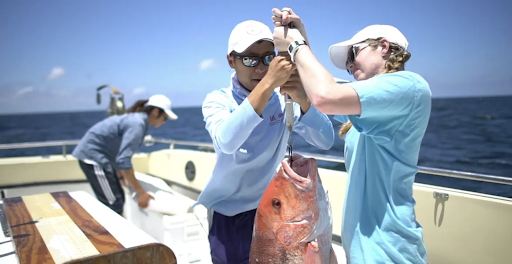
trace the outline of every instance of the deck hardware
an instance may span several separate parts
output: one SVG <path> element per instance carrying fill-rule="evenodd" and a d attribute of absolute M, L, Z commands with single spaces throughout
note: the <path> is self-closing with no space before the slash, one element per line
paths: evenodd
<path fill-rule="evenodd" d="M 147 135 L 145 136 L 143 141 L 145 146 L 150 147 L 148 146 L 153 146 L 155 144 L 155 140 L 151 135 Z"/>
<path fill-rule="evenodd" d="M 437 199 L 441 199 L 448 200 L 449 198 L 449 194 L 440 192 L 435 192 L 434 190 L 433 194 L 433 198 Z"/>
<path fill-rule="evenodd" d="M 196 171 L 194 163 L 192 161 L 188 161 L 186 164 L 185 169 L 185 174 L 188 181 L 193 181 L 195 179 Z"/>

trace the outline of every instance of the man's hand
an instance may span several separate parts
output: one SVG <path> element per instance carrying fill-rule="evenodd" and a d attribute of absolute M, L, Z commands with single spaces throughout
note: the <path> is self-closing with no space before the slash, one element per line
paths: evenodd
<path fill-rule="evenodd" d="M 308 98 L 298 72 L 297 70 L 294 70 L 287 82 L 280 87 L 280 92 L 282 95 L 287 94 L 291 97 L 293 101 L 297 103 L 301 106 L 302 112 L 306 113 L 308 111 L 311 104 Z M 282 51 L 279 55 L 287 58 L 287 60 L 291 60 L 288 54 Z"/>
<path fill-rule="evenodd" d="M 300 77 L 297 71 L 294 71 L 286 83 L 280 87 L 280 93 L 284 95 L 285 94 L 289 94 L 292 99 L 295 102 L 299 103 L 303 101 L 307 101 L 308 100 L 307 95 L 301 82 Z"/>
<path fill-rule="evenodd" d="M 265 76 L 261 81 L 267 83 L 269 88 L 274 89 L 286 83 L 292 73 L 295 69 L 295 66 L 288 60 L 282 56 L 276 56 L 272 61 L 269 66 L 268 71 Z"/>

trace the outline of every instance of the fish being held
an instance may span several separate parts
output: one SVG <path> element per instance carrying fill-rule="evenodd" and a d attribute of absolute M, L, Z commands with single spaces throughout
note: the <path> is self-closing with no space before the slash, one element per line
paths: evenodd
<path fill-rule="evenodd" d="M 299 154 L 293 154 L 292 159 L 292 167 L 290 167 L 288 159 L 284 159 L 279 170 L 264 193 L 257 209 L 250 253 L 250 264 L 293 263 L 318 264 L 336 264 L 337 260 L 332 245 L 332 224 L 331 207 L 328 200 L 328 196 L 323 187 L 318 172 L 316 160 L 311 158 L 306 159 Z"/>

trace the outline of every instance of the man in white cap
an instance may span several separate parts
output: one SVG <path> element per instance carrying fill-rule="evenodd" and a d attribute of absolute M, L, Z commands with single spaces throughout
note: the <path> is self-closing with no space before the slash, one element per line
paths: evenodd
<path fill-rule="evenodd" d="M 213 263 L 248 263 L 255 213 L 262 195 L 276 172 L 277 167 L 283 159 L 285 155 L 289 133 L 285 123 L 285 101 L 282 93 L 288 93 L 295 103 L 293 108 L 295 123 L 294 130 L 312 145 L 325 150 L 330 148 L 335 140 L 331 122 L 326 115 L 319 112 L 309 102 L 298 78 L 289 78 L 294 69 L 287 58 L 275 55 L 272 33 L 269 27 L 258 21 L 248 20 L 237 25 L 231 32 L 227 53 L 227 60 L 230 66 L 235 72 L 231 77 L 231 84 L 228 88 L 218 89 L 208 94 L 204 100 L 202 109 L 206 128 L 211 136 L 217 157 L 216 164 L 211 177 L 198 199 L 198 203 L 209 209 L 209 238 Z"/>
<path fill-rule="evenodd" d="M 316 59 L 305 40 L 306 34 L 302 21 L 290 8 L 282 10 L 274 9 L 274 40 L 278 51 L 288 51 L 297 68 L 307 94 L 314 106 L 324 113 L 336 115 L 335 119 L 345 124 L 340 131 L 340 135 L 345 135 L 345 150 L 346 166 L 349 177 L 346 194 L 342 225 L 342 243 L 349 263 L 427 263 L 427 257 L 422 228 L 415 218 L 413 187 L 421 143 L 429 121 L 431 106 L 431 93 L 429 85 L 420 75 L 406 70 L 404 66 L 411 56 L 408 50 L 408 41 L 398 29 L 389 25 L 371 25 L 361 30 L 349 40 L 332 45 L 329 50 L 331 60 L 337 68 L 348 70 L 357 81 L 344 84 L 335 83 L 332 76 Z M 290 23 L 294 26 L 284 37 L 284 26 Z"/>
<path fill-rule="evenodd" d="M 161 127 L 168 119 L 175 120 L 179 118 L 171 109 L 171 102 L 165 95 L 153 95 L 147 100 L 139 100 L 122 115 L 111 116 L 97 123 L 87 131 L 71 154 L 79 160 L 79 164 L 90 184 L 98 200 L 122 216 L 125 202 L 124 195 L 121 185 L 125 178 L 137 194 L 139 208 L 146 208 L 152 196 L 146 192 L 136 178 L 131 161 L 133 155 L 141 145 L 147 132 L 148 126 Z"/>

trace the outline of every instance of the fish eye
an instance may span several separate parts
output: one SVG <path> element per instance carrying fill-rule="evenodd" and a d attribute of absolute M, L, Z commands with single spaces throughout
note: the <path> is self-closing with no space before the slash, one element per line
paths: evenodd
<path fill-rule="evenodd" d="M 279 199 L 274 198 L 272 201 L 272 204 L 273 208 L 278 209 L 280 209 L 281 205 L 281 203 Z"/>

